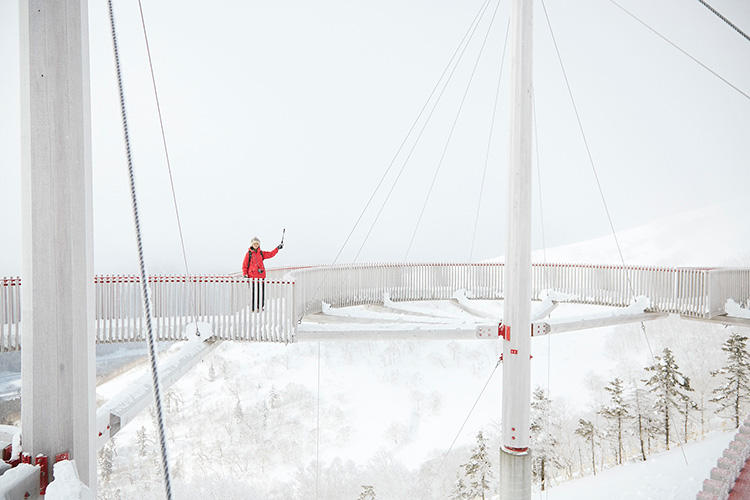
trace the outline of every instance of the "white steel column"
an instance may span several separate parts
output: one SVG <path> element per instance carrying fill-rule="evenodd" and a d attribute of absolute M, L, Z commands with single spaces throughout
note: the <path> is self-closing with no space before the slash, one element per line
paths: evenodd
<path fill-rule="evenodd" d="M 529 499 L 531 492 L 530 454 L 529 445 L 530 380 L 531 242 L 532 79 L 532 0 L 514 0 L 511 15 L 512 44 L 511 59 L 511 119 L 509 153 L 508 210 L 507 251 L 506 251 L 504 324 L 510 328 L 509 339 L 503 340 L 502 449 L 501 454 L 501 499 Z"/>
<path fill-rule="evenodd" d="M 40 453 L 49 456 L 51 472 L 55 454 L 68 451 L 76 462 L 80 479 L 94 489 L 96 484 L 94 445 L 95 401 L 95 371 L 91 160 L 88 27 L 87 0 L 19 0 L 20 8 L 23 265 L 22 412 L 23 450 L 34 456 Z"/>

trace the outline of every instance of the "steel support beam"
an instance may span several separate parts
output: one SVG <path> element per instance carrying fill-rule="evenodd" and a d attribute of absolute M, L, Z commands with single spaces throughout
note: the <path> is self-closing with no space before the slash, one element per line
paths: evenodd
<path fill-rule="evenodd" d="M 478 327 L 446 327 L 442 328 L 438 326 L 432 327 L 416 327 L 409 328 L 402 325 L 398 328 L 380 329 L 369 329 L 363 324 L 347 324 L 345 329 L 317 329 L 299 327 L 295 335 L 295 342 L 346 341 L 377 341 L 410 340 L 457 340 L 496 339 L 497 326 L 489 327 L 496 335 L 491 337 L 480 336 Z"/>
<path fill-rule="evenodd" d="M 635 313 L 622 313 L 610 315 L 595 315 L 573 319 L 565 319 L 565 318 L 535 322 L 535 325 L 539 325 L 547 333 L 553 334 L 577 331 L 588 329 L 605 327 L 631 323 L 661 319 L 668 317 L 668 313 L 633 312 Z"/>
<path fill-rule="evenodd" d="M 688 315 L 681 315 L 682 319 L 718 324 L 728 326 L 734 326 L 750 328 L 750 318 L 732 317 L 734 316 L 722 315 L 714 316 L 710 318 L 696 317 Z"/>
<path fill-rule="evenodd" d="M 41 454 L 51 457 L 67 451 L 77 464 L 80 478 L 94 490 L 96 483 L 96 465 L 94 453 L 95 381 L 92 209 L 88 21 L 87 0 L 20 0 L 21 131 L 23 252 L 22 419 L 23 449 L 33 456 Z"/>
<path fill-rule="evenodd" d="M 154 402 L 153 384 L 150 372 L 146 372 L 99 408 L 96 413 L 96 421 L 97 435 L 96 450 L 101 449 L 107 441 L 138 415 L 145 408 Z M 159 366 L 161 389 L 165 391 L 189 371 L 217 347 L 222 342 L 214 337 L 210 337 L 205 340 L 193 340 L 181 343 L 175 352 L 171 352 L 160 358 Z"/>

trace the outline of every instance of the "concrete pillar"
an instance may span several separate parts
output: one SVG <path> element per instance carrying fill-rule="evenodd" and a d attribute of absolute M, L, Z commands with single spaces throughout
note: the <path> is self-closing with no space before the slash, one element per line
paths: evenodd
<path fill-rule="evenodd" d="M 94 451 L 95 395 L 95 349 L 93 272 L 92 201 L 88 32 L 87 0 L 20 0 L 22 187 L 23 256 L 22 275 L 23 284 L 22 391 L 22 448 L 33 456 L 40 453 L 50 456 L 50 464 L 57 453 L 68 451 L 76 462 L 80 479 L 94 489 L 96 482 L 96 467 Z"/>
<path fill-rule="evenodd" d="M 531 242 L 531 171 L 532 149 L 532 0 L 514 0 L 511 15 L 511 119 L 509 153 L 508 208 L 508 225 L 504 291 L 505 295 L 504 318 L 506 337 L 503 342 L 502 444 L 501 459 L 501 499 L 521 500 L 530 498 L 530 461 L 529 440 L 530 386 Z"/>

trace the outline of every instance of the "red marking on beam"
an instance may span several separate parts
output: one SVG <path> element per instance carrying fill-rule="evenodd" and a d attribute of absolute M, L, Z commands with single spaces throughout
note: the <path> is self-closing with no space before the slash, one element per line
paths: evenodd
<path fill-rule="evenodd" d="M 528 451 L 528 447 L 518 448 L 507 446 L 503 446 L 508 450 L 514 452 L 520 453 Z"/>
<path fill-rule="evenodd" d="M 500 323 L 498 327 L 498 336 L 503 338 L 508 341 L 510 340 L 510 326 Z"/>
<path fill-rule="evenodd" d="M 518 354 L 518 350 L 516 349 L 511 349 L 510 352 L 510 354 L 516 354 L 516 355 Z"/>
<path fill-rule="evenodd" d="M 38 465 L 40 468 L 40 494 L 45 495 L 47 487 L 49 483 L 49 470 L 48 457 L 43 455 L 38 455 L 35 459 L 35 465 Z"/>

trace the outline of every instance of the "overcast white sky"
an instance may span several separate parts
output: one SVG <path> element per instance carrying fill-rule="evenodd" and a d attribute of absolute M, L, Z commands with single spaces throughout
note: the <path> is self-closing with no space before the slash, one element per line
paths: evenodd
<path fill-rule="evenodd" d="M 144 1 L 190 264 L 196 273 L 237 271 L 251 237 L 257 235 L 269 249 L 287 227 L 287 246 L 272 264 L 330 263 L 483 0 L 289 0 L 284 2 L 234 1 Z M 643 224 L 658 215 L 679 212 L 737 198 L 750 199 L 750 102 L 642 27 L 606 0 L 547 1 L 548 9 L 617 229 Z M 609 230 L 541 8 L 536 4 L 535 80 L 547 247 L 603 235 Z M 409 259 L 414 260 L 468 260 L 509 2 L 502 0 L 474 81 Z M 137 267 L 106 4 L 105 0 L 89 3 L 90 20 L 96 272 L 130 272 Z M 151 272 L 182 272 L 181 258 L 136 0 L 117 0 L 116 7 L 148 261 Z M 489 11 L 362 253 L 360 260 L 402 260 L 488 21 Z M 0 211 L 3 215 L 0 275 L 15 275 L 21 271 L 20 224 L 18 1 L 0 0 Z M 746 92 L 750 92 L 750 44 L 694 0 L 621 0 L 623 4 Z M 475 259 L 504 254 L 508 108 L 507 83 L 504 79 L 481 212 Z M 343 256 L 344 263 L 352 260 L 401 163 L 397 164 Z M 750 30 L 750 3 L 743 0 L 714 0 L 713 5 L 746 30 Z M 538 202 L 535 197 L 534 246 L 541 247 Z M 746 210 L 736 224 L 748 224 Z"/>

